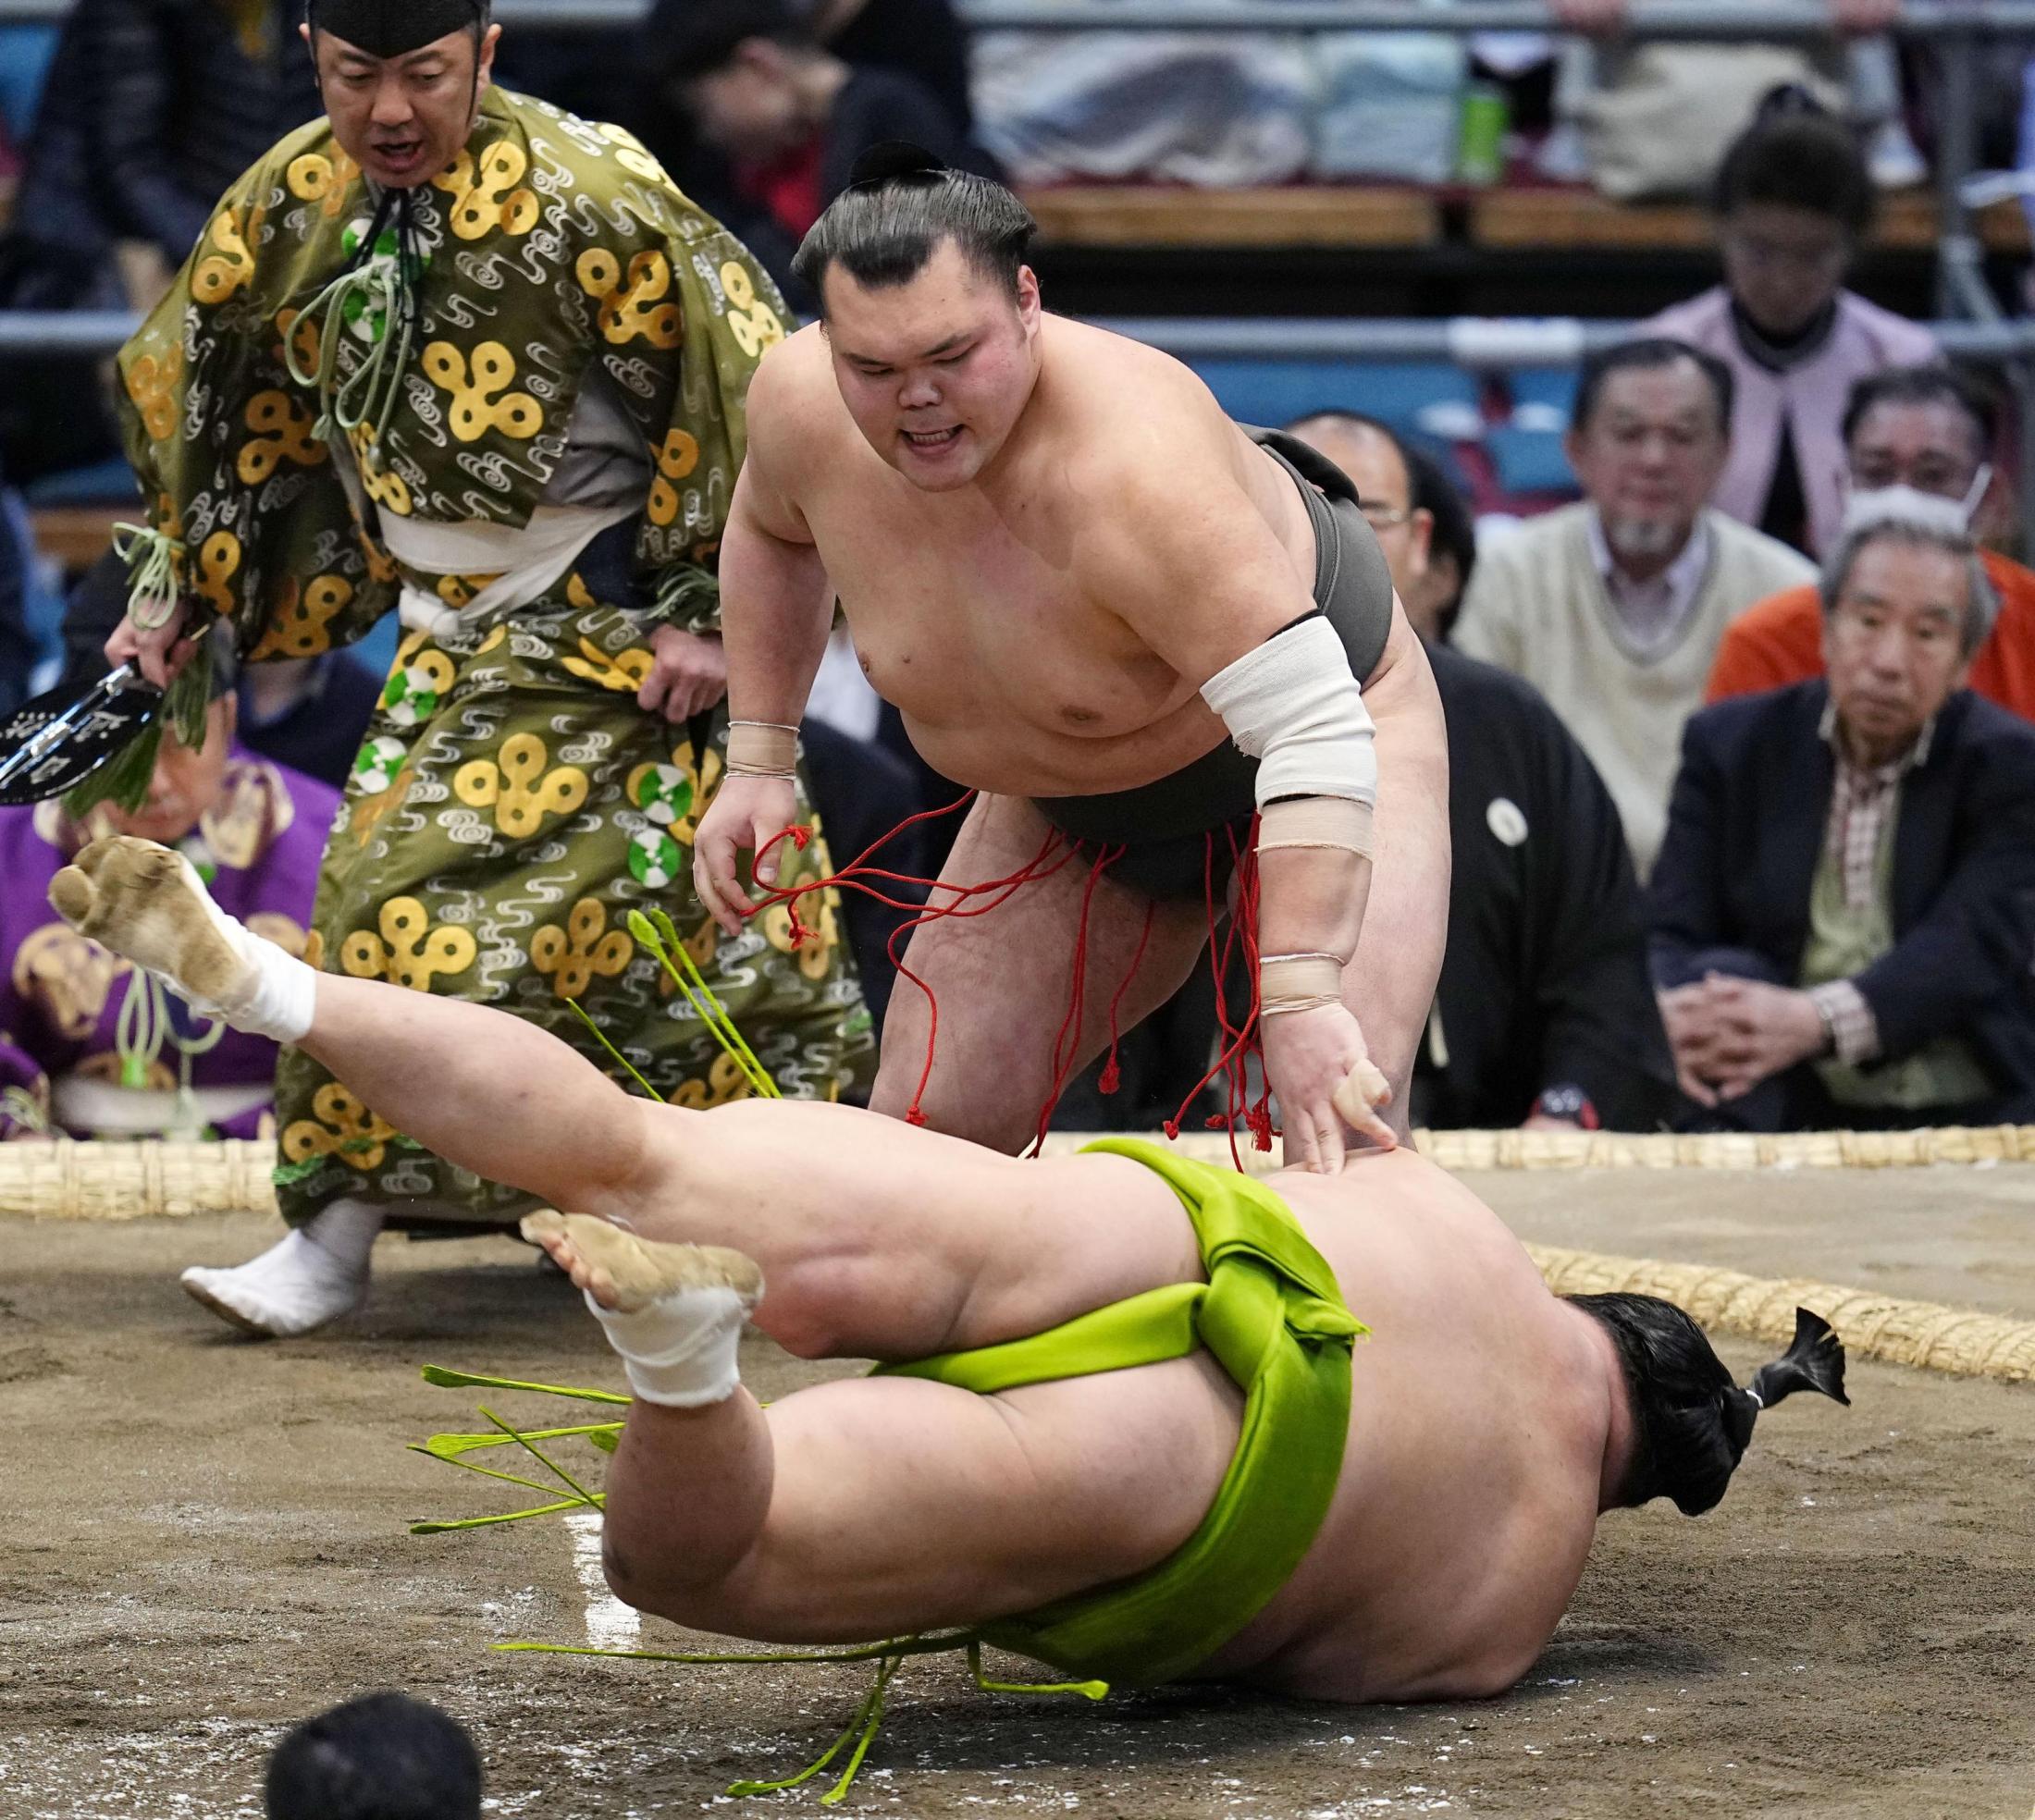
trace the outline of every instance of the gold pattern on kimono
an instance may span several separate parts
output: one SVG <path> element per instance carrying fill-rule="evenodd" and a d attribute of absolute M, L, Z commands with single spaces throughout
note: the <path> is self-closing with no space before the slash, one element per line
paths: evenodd
<path fill-rule="evenodd" d="M 296 819 L 296 805 L 278 769 L 267 760 L 233 760 L 227 766 L 213 803 L 200 817 L 198 829 L 220 866 L 245 871 L 256 865 Z"/>
<path fill-rule="evenodd" d="M 410 487 L 401 475 L 380 466 L 374 454 L 374 436 L 364 424 L 348 434 L 355 453 L 363 488 L 371 498 L 401 518 L 413 515 L 413 498 Z"/>
<path fill-rule="evenodd" d="M 503 743 L 498 759 L 477 759 L 462 766 L 452 780 L 455 793 L 471 807 L 494 809 L 498 830 L 517 840 L 536 833 L 547 815 L 571 814 L 586 802 L 589 786 L 586 772 L 575 766 L 563 766 L 549 770 L 549 752 L 543 741 L 533 733 L 518 732 Z"/>
<path fill-rule="evenodd" d="M 753 1091 L 748 1076 L 733 1056 L 723 1052 L 715 1057 L 705 1083 L 696 1077 L 684 1080 L 669 1096 L 670 1103 L 694 1110 L 702 1111 L 750 1097 Z"/>
<path fill-rule="evenodd" d="M 734 338 L 744 353 L 753 359 L 758 357 L 764 350 L 784 339 L 783 325 L 772 308 L 757 295 L 748 268 L 733 259 L 720 266 L 720 279 L 728 301 L 727 319 Z"/>
<path fill-rule="evenodd" d="M 41 1007 L 45 1021 L 57 1036 L 69 1041 L 85 1038 L 94 1029 L 106 1003 L 113 982 L 129 970 L 129 965 L 59 920 L 34 930 L 17 948 L 12 968 L 12 986 L 19 999 Z"/>
<path fill-rule="evenodd" d="M 607 928 L 608 911 L 596 898 L 584 898 L 572 908 L 565 926 L 547 925 L 536 930 L 530 946 L 530 961 L 538 973 L 551 978 L 554 990 L 560 999 L 577 999 L 585 993 L 596 975 L 611 978 L 624 972 L 635 953 L 635 941 L 624 930 Z"/>
<path fill-rule="evenodd" d="M 449 575 L 438 578 L 434 590 L 440 600 L 456 610 L 465 608 L 486 588 L 500 579 L 499 574 Z"/>
<path fill-rule="evenodd" d="M 669 185 L 671 180 L 662 166 L 638 138 L 625 129 L 611 123 L 598 123 L 597 130 L 616 148 L 613 154 L 617 163 L 634 175 L 658 186 Z"/>
<path fill-rule="evenodd" d="M 291 309 L 278 311 L 275 320 L 279 340 L 274 355 L 279 364 L 283 358 L 282 349 L 286 343 L 290 346 L 302 371 L 316 371 L 320 364 L 322 345 L 316 318 Z"/>
<path fill-rule="evenodd" d="M 313 416 L 281 389 L 260 392 L 250 401 L 245 413 L 245 424 L 253 434 L 238 453 L 237 471 L 243 483 L 253 486 L 265 481 L 285 459 L 303 467 L 317 466 L 329 459 L 329 449 L 314 435 Z"/>
<path fill-rule="evenodd" d="M 250 663 L 282 658 L 304 658 L 321 655 L 333 647 L 328 625 L 350 604 L 355 592 L 352 584 L 338 574 L 324 574 L 303 586 L 293 576 L 285 584 L 280 604 L 259 641 L 248 654 Z"/>
<path fill-rule="evenodd" d="M 331 158 L 314 153 L 302 154 L 289 164 L 285 180 L 290 194 L 302 201 L 317 203 L 326 217 L 336 218 L 344 207 L 355 178 L 360 175 L 360 168 L 344 152 L 335 148 Z"/>
<path fill-rule="evenodd" d="M 759 919 L 767 941 L 778 952 L 795 956 L 799 971 L 808 978 L 816 981 L 828 976 L 839 940 L 837 892 L 831 889 L 819 893 L 820 910 L 816 923 L 806 925 L 805 938 L 794 945 L 792 912 L 787 904 L 774 904 Z"/>
<path fill-rule="evenodd" d="M 529 168 L 529 159 L 522 148 L 506 140 L 494 142 L 481 155 L 477 172 L 472 153 L 462 150 L 448 172 L 433 179 L 433 187 L 453 197 L 449 215 L 453 234 L 462 241 L 479 240 L 498 229 L 514 237 L 527 234 L 538 222 L 541 206 L 535 192 L 520 186 Z"/>
<path fill-rule="evenodd" d="M 202 546 L 197 561 L 198 576 L 188 583 L 191 591 L 209 603 L 221 617 L 231 617 L 238 604 L 231 585 L 241 566 L 242 549 L 238 536 L 225 530 L 214 533 Z"/>
<path fill-rule="evenodd" d="M 251 209 L 245 213 L 223 205 L 212 218 L 206 240 L 216 251 L 197 263 L 190 281 L 191 293 L 199 303 L 216 306 L 226 301 L 250 282 L 255 272 L 255 263 L 247 247 L 248 233 L 259 217 L 259 209 Z"/>
<path fill-rule="evenodd" d="M 719 947 L 720 932 L 716 924 L 708 917 L 691 936 L 682 936 L 681 944 L 705 976 Z M 659 997 L 667 1000 L 678 995 L 679 988 L 669 968 L 659 966 Z"/>
<path fill-rule="evenodd" d="M 283 1154 L 290 1162 L 302 1162 L 313 1158 L 334 1156 L 362 1174 L 380 1167 L 388 1142 L 398 1135 L 395 1129 L 372 1113 L 352 1094 L 334 1081 L 320 1088 L 312 1099 L 313 1119 L 293 1121 L 283 1132 L 280 1142 Z"/>
<path fill-rule="evenodd" d="M 146 434 L 157 442 L 168 439 L 176 431 L 178 420 L 176 387 L 181 373 L 181 350 L 174 350 L 159 361 L 154 354 L 138 357 L 126 375 L 125 383 L 129 395 L 139 410 Z"/>
<path fill-rule="evenodd" d="M 270 941 L 295 958 L 307 960 L 311 939 L 304 928 L 291 917 L 277 912 L 256 912 L 244 918 L 245 925 L 251 932 Z"/>
<path fill-rule="evenodd" d="M 574 572 L 567 577 L 566 593 L 568 604 L 582 611 L 594 610 L 599 606 L 591 590 L 577 572 Z"/>
<path fill-rule="evenodd" d="M 365 846 L 382 820 L 402 804 L 413 777 L 412 767 L 405 762 L 398 770 L 388 789 L 364 796 L 353 807 L 348 825 L 359 846 Z"/>
<path fill-rule="evenodd" d="M 339 957 L 347 974 L 360 978 L 384 978 L 395 984 L 428 992 L 437 975 L 462 973 L 477 957 L 477 943 L 470 931 L 450 924 L 432 928 L 425 906 L 414 897 L 401 896 L 389 899 L 381 908 L 378 918 L 379 933 L 358 929 L 346 937 Z"/>
<path fill-rule="evenodd" d="M 514 439 L 527 440 L 543 427 L 543 413 L 536 401 L 526 393 L 507 391 L 516 376 L 515 361 L 504 343 L 489 340 L 475 346 L 470 373 L 466 356 L 450 342 L 433 342 L 425 349 L 422 364 L 426 376 L 453 398 L 448 420 L 454 436 L 465 443 L 476 440 L 491 429 Z"/>
<path fill-rule="evenodd" d="M 101 1051 L 82 1057 L 70 1072 L 77 1077 L 113 1086 L 128 1087 L 127 1060 L 116 1051 Z M 144 1064 L 143 1077 L 137 1085 L 145 1091 L 174 1092 L 179 1085 L 177 1075 L 166 1062 L 159 1057 Z"/>
<path fill-rule="evenodd" d="M 575 275 L 586 292 L 599 304 L 598 326 L 609 343 L 622 346 L 640 336 L 660 350 L 678 348 L 684 340 L 684 314 L 678 303 L 665 301 L 672 287 L 672 266 L 664 254 L 652 249 L 637 252 L 629 263 L 625 279 L 617 256 L 603 247 L 584 251 L 575 264 Z"/>
<path fill-rule="evenodd" d="M 654 655 L 645 647 L 631 647 L 611 658 L 583 636 L 578 641 L 581 656 L 562 657 L 561 667 L 574 676 L 618 693 L 638 693 L 654 667 Z"/>
<path fill-rule="evenodd" d="M 378 584 L 393 583 L 400 578 L 400 569 L 396 562 L 364 529 L 356 523 L 357 539 L 362 549 L 370 579 Z"/>
<path fill-rule="evenodd" d="M 655 469 L 646 510 L 651 522 L 660 527 L 672 524 L 679 516 L 684 502 L 677 484 L 691 476 L 697 465 L 699 449 L 697 440 L 683 429 L 673 428 L 668 432 L 660 447 L 655 450 Z"/>
<path fill-rule="evenodd" d="M 326 956 L 326 945 L 323 932 L 313 928 L 305 936 L 302 958 L 306 965 L 316 971 L 324 970 Z"/>

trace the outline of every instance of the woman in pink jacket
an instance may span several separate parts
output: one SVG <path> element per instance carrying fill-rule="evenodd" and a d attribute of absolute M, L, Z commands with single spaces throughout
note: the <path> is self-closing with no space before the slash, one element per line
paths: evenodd
<path fill-rule="evenodd" d="M 1852 383 L 1870 371 L 1937 361 L 1942 354 L 1930 332 L 1843 289 L 1843 279 L 1871 219 L 1875 193 L 1863 155 L 1849 129 L 1797 90 L 1780 90 L 1725 154 L 1715 188 L 1725 283 L 1656 316 L 1636 332 L 1682 339 L 1727 362 L 1737 383 L 1731 450 L 1712 503 L 1727 513 L 1815 555 L 1831 541 L 1842 512 L 1844 458 L 1840 424 Z"/>

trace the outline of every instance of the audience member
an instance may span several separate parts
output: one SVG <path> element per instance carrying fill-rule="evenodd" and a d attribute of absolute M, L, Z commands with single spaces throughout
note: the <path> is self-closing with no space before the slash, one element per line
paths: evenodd
<path fill-rule="evenodd" d="M 241 669 L 238 690 L 238 733 L 240 743 L 259 756 L 342 791 L 357 759 L 368 719 L 384 686 L 371 669 L 349 650 L 306 658 L 268 660 Z M 104 644 L 126 613 L 130 584 L 125 560 L 110 550 L 84 574 L 71 593 L 64 617 L 65 684 L 80 689 L 105 671 Z"/>
<path fill-rule="evenodd" d="M 1724 462 L 1733 409 L 1732 374 L 1717 358 L 1671 340 L 1650 338 L 1600 352 L 1585 360 L 1566 449 L 1585 499 L 1535 520 L 1483 550 L 1453 635 L 1461 651 L 1522 675 L 1540 691 L 1588 754 L 1617 804 L 1628 843 L 1643 877 L 1659 844 L 1682 721 L 1696 707 L 1722 629 L 1751 603 L 1815 573 L 1797 552 L 1705 505 Z"/>
<path fill-rule="evenodd" d="M 953 165 L 988 167 L 968 144 L 963 124 L 931 89 L 900 68 L 854 64 L 823 44 L 786 0 L 661 0 L 646 26 L 644 39 L 658 103 L 684 116 L 699 143 L 725 163 L 725 172 L 682 144 L 672 149 L 665 133 L 650 136 L 652 150 L 670 150 L 681 184 L 722 204 L 727 224 L 779 277 L 793 303 L 809 308 L 810 295 L 790 268 L 791 254 L 827 204 L 849 184 L 856 161 L 872 146 L 886 141 L 909 141 Z"/>
<path fill-rule="evenodd" d="M 1885 367 L 1930 362 L 1939 351 L 1929 331 L 1843 289 L 1843 280 L 1873 215 L 1874 188 L 1851 130 L 1842 122 L 1783 91 L 1733 145 L 1720 168 L 1715 195 L 1725 283 L 1655 317 L 1643 331 L 1685 340 L 1728 363 L 1735 380 L 1737 402 L 1730 451 L 1713 502 L 1731 516 L 1813 554 L 1828 546 L 1843 511 L 1843 417 L 1851 387 L 1859 377 Z"/>
<path fill-rule="evenodd" d="M 0 270 L 0 306 L 39 310 L 121 309 L 151 305 L 195 243 L 221 193 L 285 131 L 322 112 L 312 68 L 296 37 L 302 0 L 78 0 L 68 15 L 43 91 Z M 61 360 L 17 364 L 0 409 L 16 478 L 112 455 L 118 448 L 107 413 L 84 402 L 96 398 L 92 362 Z"/>
<path fill-rule="evenodd" d="M 386 1691 L 357 1698 L 298 1725 L 278 1745 L 266 1770 L 264 1807 L 268 1820 L 480 1820 L 483 1783 L 479 1756 L 465 1728 L 441 1710 L 401 1692 Z"/>
<path fill-rule="evenodd" d="M 1449 642 L 1477 559 L 1475 523 L 1467 501 L 1433 455 L 1409 444 L 1401 449 L 1411 481 L 1411 498 L 1415 511 L 1426 513 L 1430 525 L 1423 572 L 1410 574 L 1402 588 L 1402 600 L 1411 621 L 1429 644 Z"/>
<path fill-rule="evenodd" d="M 144 805 L 130 813 L 104 804 L 75 821 L 57 802 L 0 810 L 0 1138 L 65 1132 L 76 1137 L 256 1136 L 270 1114 L 278 1047 L 272 1041 L 218 1030 L 151 979 L 69 928 L 47 904 L 48 883 L 84 844 L 109 833 L 130 833 L 180 849 L 234 913 L 294 954 L 303 952 L 325 838 L 339 799 L 329 787 L 257 758 L 234 740 L 235 702 L 222 692 L 209 708 L 204 744 L 194 751 L 166 730 Z M 228 690 L 232 664 L 216 654 L 216 685 Z"/>
<path fill-rule="evenodd" d="M 940 101 L 966 134 L 973 129 L 973 103 L 969 86 L 969 37 L 949 0 L 800 0 L 801 10 L 813 37 L 851 66 L 895 70 L 912 78 Z"/>
<path fill-rule="evenodd" d="M 1425 1041 L 1416 1061 L 1412 1114 L 1415 1125 L 1647 1129 L 1671 1107 L 1672 1069 L 1647 976 L 1645 916 L 1616 809 L 1587 756 L 1529 683 L 1446 648 L 1436 640 L 1431 537 L 1437 509 L 1415 495 L 1411 454 L 1386 425 L 1353 413 L 1325 412 L 1289 426 L 1350 475 L 1402 597 L 1420 596 L 1429 610 L 1408 613 L 1425 642 L 1448 722 L 1453 865 L 1446 954 Z M 1440 510 L 1467 525 L 1468 512 L 1456 501 Z"/>
<path fill-rule="evenodd" d="M 1996 433 L 1992 413 L 1979 395 L 1947 367 L 1930 365 L 1886 370 L 1860 379 L 1853 389 L 1843 424 L 1852 495 L 1903 485 L 1974 510 L 1990 480 L 1986 458 Z M 1807 680 L 1823 672 L 1823 616 L 1817 588 L 1806 585 L 1783 591 L 1753 608 L 1730 625 L 1720 642 L 1706 694 L 1710 703 Z M 2035 571 L 1989 549 L 1981 557 L 1999 602 L 1998 618 L 1972 663 L 1968 684 L 1975 692 L 2028 719 L 2035 719 Z"/>
<path fill-rule="evenodd" d="M 2035 729 L 1962 687 L 1994 611 L 1992 592 L 1956 505 L 1903 487 L 1861 498 L 1823 575 L 1827 678 L 1707 708 L 1690 720 L 1670 826 L 1652 885 L 1653 966 L 1683 1087 L 1700 1123 L 1759 1129 L 2021 1121 L 2035 1108 Z"/>

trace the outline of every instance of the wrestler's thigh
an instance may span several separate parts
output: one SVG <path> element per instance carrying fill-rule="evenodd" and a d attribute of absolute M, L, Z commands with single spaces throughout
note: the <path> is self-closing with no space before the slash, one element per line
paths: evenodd
<path fill-rule="evenodd" d="M 808 1355 L 911 1359 L 1024 1336 L 1147 1289 L 1202 1276 L 1194 1231 L 1167 1183 L 1137 1161 L 1112 1155 L 1071 1155 L 1025 1162 L 859 1108 L 806 1101 L 752 1100 L 701 1114 L 649 1108 L 648 1153 L 626 1218 L 645 1238 L 733 1246 L 757 1258 L 771 1286 L 758 1320 L 779 1341 Z"/>
<path fill-rule="evenodd" d="M 1110 881 L 1078 855 L 983 916 L 942 918 L 916 929 L 905 960 L 938 1002 L 937 1041 L 928 996 L 902 978 L 893 993 L 872 1109 L 901 1118 L 919 1094 L 931 1044 L 933 1064 L 918 1105 L 931 1127 L 1011 1152 L 1033 1137 L 1054 1079 L 1054 1045 L 1070 1004 L 1074 958 L 1087 905 L 1082 1015 L 1073 1039 L 1072 1075 L 1107 1045 L 1113 1001 L 1119 1030 L 1128 1029 L 1166 1001 L 1185 979 L 1207 939 L 1205 909 L 1191 903 L 1160 904 Z M 976 885 L 1015 875 L 1038 855 L 1053 831 L 1034 805 L 1022 798 L 979 796 L 942 875 L 943 883 Z"/>
<path fill-rule="evenodd" d="M 775 1466 L 771 1505 L 760 1542 L 719 1593 L 713 1627 L 768 1641 L 847 1642 L 981 1623 L 1123 1579 L 1155 1566 L 1191 1536 L 1212 1504 L 1240 1436 L 1241 1395 L 1204 1354 L 1188 1359 L 985 1397 L 945 1386 L 893 1378 L 829 1383 L 783 1399 L 768 1411 Z"/>

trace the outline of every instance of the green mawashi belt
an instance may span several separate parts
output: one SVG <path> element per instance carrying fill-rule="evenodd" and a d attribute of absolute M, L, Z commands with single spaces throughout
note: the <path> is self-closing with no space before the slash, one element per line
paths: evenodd
<path fill-rule="evenodd" d="M 1110 1683 L 1153 1684 L 1188 1674 L 1244 1627 L 1291 1576 L 1314 1541 L 1332 1502 L 1349 1433 L 1353 1340 L 1368 1331 L 1348 1312 L 1332 1272 L 1275 1193 L 1243 1175 L 1177 1157 L 1153 1140 L 1110 1137 L 1085 1148 L 1137 1160 L 1168 1181 L 1196 1229 L 1208 1282 L 1167 1285 L 1093 1311 L 1032 1338 L 878 1369 L 875 1375 L 917 1377 L 982 1395 L 1183 1358 L 1204 1347 L 1246 1394 L 1239 1445 L 1207 1515 L 1188 1542 L 1159 1566 L 1130 1580 L 956 1634 L 892 1640 L 852 1650 L 694 1654 L 513 1642 L 498 1648 L 686 1663 L 875 1662 L 877 1679 L 850 1724 L 814 1764 L 782 1781 L 734 1783 L 733 1796 L 771 1792 L 804 1784 L 848 1750 L 846 1767 L 821 1801 L 832 1805 L 846 1795 L 881 1725 L 888 1684 L 908 1656 L 965 1651 L 978 1685 L 992 1691 L 1105 1695 Z M 438 1533 L 604 1504 L 535 1444 L 577 1435 L 611 1453 L 620 1422 L 522 1432 L 484 1409 L 494 1429 L 487 1433 L 438 1435 L 416 1450 L 553 1496 L 554 1502 L 504 1516 L 413 1526 L 416 1533 Z M 988 1679 L 980 1659 L 984 1642 L 1030 1656 L 1085 1679 L 1048 1685 Z M 424 1375 L 436 1383 L 533 1391 L 623 1405 L 627 1397 L 432 1369 Z M 467 1460 L 469 1452 L 517 1445 L 547 1469 L 567 1492 Z"/>

